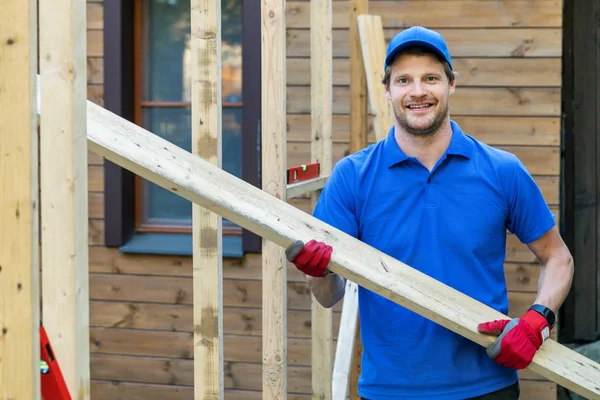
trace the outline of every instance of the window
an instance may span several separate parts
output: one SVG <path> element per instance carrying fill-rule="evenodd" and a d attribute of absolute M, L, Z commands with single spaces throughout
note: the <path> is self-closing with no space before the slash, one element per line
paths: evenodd
<path fill-rule="evenodd" d="M 105 107 L 113 111 L 186 150 L 191 150 L 190 0 L 135 0 L 131 3 L 123 0 L 106 0 L 105 5 L 105 26 L 117 28 L 105 31 Z M 259 162 L 260 74 L 260 41 L 260 4 L 255 0 L 222 0 L 221 20 L 222 46 L 222 169 L 258 186 L 259 181 Z M 125 252 L 191 254 L 192 203 L 156 185 L 107 162 L 105 174 L 105 226 L 107 246 L 118 246 Z M 245 251 L 260 251 L 260 239 L 223 218 L 223 251 L 225 256 L 240 256 Z M 108 76 L 111 71 L 118 74 L 119 79 Z"/>

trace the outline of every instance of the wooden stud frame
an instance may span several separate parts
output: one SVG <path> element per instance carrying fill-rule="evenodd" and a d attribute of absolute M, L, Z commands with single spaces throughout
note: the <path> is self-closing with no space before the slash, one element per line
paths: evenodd
<path fill-rule="evenodd" d="M 42 290 L 43 323 L 71 395 L 79 399 L 90 399 L 89 299 L 88 246 L 88 173 L 86 129 L 87 73 L 86 40 L 86 0 L 57 0 L 52 2 L 40 2 L 40 63 L 41 107 L 44 111 L 41 115 L 40 154 L 41 196 Z"/>
<path fill-rule="evenodd" d="M 222 399 L 224 395 L 223 344 L 223 324 L 222 217 L 207 209 L 193 203 L 193 236 L 194 356 L 194 399 Z M 222 145 L 221 128 L 222 124 L 221 67 L 221 0 L 191 0 L 191 34 L 192 108 L 191 112 L 192 130 L 192 153 L 220 169 L 222 158 Z"/>

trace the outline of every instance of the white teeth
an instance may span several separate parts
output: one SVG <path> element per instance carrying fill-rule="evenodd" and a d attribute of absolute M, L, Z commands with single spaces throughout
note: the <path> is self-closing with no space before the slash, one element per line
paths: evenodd
<path fill-rule="evenodd" d="M 414 109 L 425 108 L 431 105 L 429 104 L 423 104 L 421 105 L 413 105 L 409 106 L 409 108 Z"/>

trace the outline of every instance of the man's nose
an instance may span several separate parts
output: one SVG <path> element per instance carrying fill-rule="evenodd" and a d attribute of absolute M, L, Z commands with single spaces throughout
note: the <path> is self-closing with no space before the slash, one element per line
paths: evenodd
<path fill-rule="evenodd" d="M 418 80 L 414 82 L 412 89 L 412 95 L 416 97 L 424 96 L 427 92 L 425 85 L 420 81 L 419 82 Z"/>

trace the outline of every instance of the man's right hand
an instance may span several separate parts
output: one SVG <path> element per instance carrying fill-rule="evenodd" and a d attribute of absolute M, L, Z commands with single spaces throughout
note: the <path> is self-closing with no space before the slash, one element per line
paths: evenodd
<path fill-rule="evenodd" d="M 297 241 L 290 246 L 286 251 L 286 257 L 291 262 L 301 271 L 309 276 L 318 277 L 324 277 L 328 272 L 327 267 L 330 261 L 333 248 L 330 246 L 322 242 L 318 242 L 314 240 L 311 240 L 305 244 L 301 241 Z"/>

